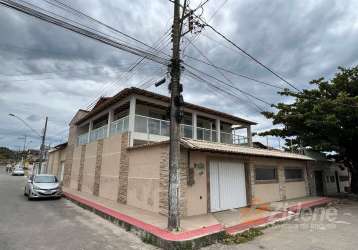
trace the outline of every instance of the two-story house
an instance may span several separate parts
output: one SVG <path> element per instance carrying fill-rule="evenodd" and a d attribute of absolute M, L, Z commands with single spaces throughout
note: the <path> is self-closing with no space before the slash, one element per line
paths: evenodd
<path fill-rule="evenodd" d="M 51 151 L 49 162 L 54 173 L 63 176 L 63 184 L 67 188 L 158 213 L 167 214 L 168 202 L 169 124 L 168 117 L 169 97 L 136 88 L 127 88 L 110 98 L 102 98 L 91 111 L 79 110 L 70 123 L 68 142 L 65 147 Z M 252 205 L 301 197 L 310 195 L 308 180 L 310 171 L 310 157 L 276 150 L 253 148 L 251 127 L 257 123 L 215 110 L 185 102 L 184 109 L 184 118 L 181 125 L 181 151 L 180 208 L 182 216 L 196 215 Z M 62 159 L 62 170 L 59 161 L 53 159 Z"/>

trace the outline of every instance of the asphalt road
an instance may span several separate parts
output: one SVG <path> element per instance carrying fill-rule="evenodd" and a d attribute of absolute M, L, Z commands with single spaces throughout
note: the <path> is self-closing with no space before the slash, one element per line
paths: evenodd
<path fill-rule="evenodd" d="M 56 200 L 27 201 L 27 197 L 23 196 L 23 189 L 27 179 L 23 177 L 11 176 L 7 175 L 2 167 L 0 169 L 0 250 L 25 250 L 30 249 L 43 250 L 87 250 L 128 249 L 156 249 L 155 247 L 145 244 L 136 236 L 88 211 L 77 206 L 66 199 Z"/>

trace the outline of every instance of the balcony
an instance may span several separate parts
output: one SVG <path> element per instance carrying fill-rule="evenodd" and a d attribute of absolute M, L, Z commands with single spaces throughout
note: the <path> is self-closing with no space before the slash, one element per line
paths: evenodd
<path fill-rule="evenodd" d="M 77 139 L 77 143 L 78 145 L 82 145 L 98 140 L 106 138 L 107 136 L 108 125 L 107 125 L 91 130 L 88 142 L 88 132 L 83 134 L 79 135 Z M 129 117 L 127 116 L 112 122 L 110 126 L 110 136 L 116 134 L 122 133 L 128 131 Z"/>
<path fill-rule="evenodd" d="M 134 124 L 133 139 L 144 141 L 162 141 L 168 139 L 170 132 L 170 122 L 168 121 L 139 115 L 135 115 Z M 79 135 L 77 139 L 78 146 L 101 139 L 107 138 L 108 125 L 106 125 L 95 129 L 90 132 L 90 136 L 86 133 Z M 111 123 L 110 127 L 109 136 L 129 131 L 129 116 L 126 116 Z M 243 145 L 248 143 L 247 137 L 241 136 L 226 132 L 220 132 L 220 142 L 222 143 Z M 215 130 L 198 127 L 196 128 L 197 140 L 217 142 L 217 131 Z M 194 127 L 190 125 L 180 124 L 180 132 L 182 137 L 189 138 L 194 138 Z"/>
<path fill-rule="evenodd" d="M 88 133 L 84 133 L 84 134 L 79 135 L 77 139 L 77 144 L 79 145 L 83 145 L 88 143 Z"/>
<path fill-rule="evenodd" d="M 92 142 L 107 137 L 107 128 L 108 126 L 106 125 L 101 127 L 100 127 L 92 130 L 90 133 L 90 142 Z"/>
<path fill-rule="evenodd" d="M 169 136 L 170 125 L 169 121 L 157 119 L 139 115 L 136 115 L 135 120 L 135 126 L 134 130 L 135 134 L 135 139 L 151 141 L 156 141 L 167 140 Z M 221 143 L 234 144 L 247 144 L 248 142 L 246 137 L 225 132 L 220 132 Z M 197 134 L 197 139 L 205 141 L 217 142 L 217 131 L 215 130 L 198 127 L 196 128 Z M 190 125 L 180 124 L 180 128 L 181 136 L 187 138 L 194 138 L 194 127 Z"/>
<path fill-rule="evenodd" d="M 110 128 L 110 135 L 112 135 L 122 133 L 128 131 L 129 125 L 129 116 L 127 116 L 112 122 Z"/>

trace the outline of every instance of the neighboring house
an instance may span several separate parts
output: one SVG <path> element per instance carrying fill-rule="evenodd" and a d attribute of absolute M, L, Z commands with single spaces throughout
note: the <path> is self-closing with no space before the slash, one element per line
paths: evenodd
<path fill-rule="evenodd" d="M 333 160 L 328 160 L 323 154 L 309 150 L 305 150 L 305 155 L 309 156 L 315 160 L 312 164 L 309 174 L 310 184 L 312 195 L 332 195 L 340 193 L 345 193 L 350 192 L 350 173 L 347 167 L 340 163 L 338 163 Z"/>
<path fill-rule="evenodd" d="M 53 173 L 59 175 L 59 162 L 63 162 L 63 183 L 65 187 L 157 213 L 167 214 L 168 202 L 169 126 L 168 115 L 169 97 L 136 88 L 126 88 L 111 98 L 102 99 L 91 111 L 79 110 L 70 123 L 68 144 L 50 152 L 49 161 Z M 310 170 L 313 159 L 308 156 L 275 150 L 253 148 L 251 126 L 257 123 L 225 113 L 185 102 L 184 109 L 184 118 L 181 125 L 180 200 L 181 216 L 197 215 L 251 205 L 302 197 L 310 195 L 309 183 L 307 174 Z"/>
<path fill-rule="evenodd" d="M 65 150 L 67 146 L 67 142 L 58 145 L 48 151 L 48 153 L 49 157 L 47 163 L 48 168 L 47 171 L 49 173 L 55 174 L 58 178 L 61 183 L 63 180 L 65 163 L 66 157 Z"/>

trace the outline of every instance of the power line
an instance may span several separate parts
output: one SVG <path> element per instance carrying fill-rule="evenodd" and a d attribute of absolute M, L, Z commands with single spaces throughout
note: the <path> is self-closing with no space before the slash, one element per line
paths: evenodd
<path fill-rule="evenodd" d="M 236 48 L 238 49 L 251 59 L 261 66 L 263 67 L 270 72 L 280 79 L 293 88 L 298 91 L 300 91 L 299 89 L 294 86 L 294 85 L 274 71 L 260 61 L 250 54 L 245 50 L 229 39 L 227 37 L 212 26 L 206 22 L 199 16 L 194 13 L 192 14 L 197 18 L 206 26 L 210 28 L 217 34 Z M 225 0 L 224 5 L 226 2 Z"/>
<path fill-rule="evenodd" d="M 247 92 L 240 89 L 234 86 L 233 82 L 221 71 L 219 69 L 215 68 L 217 72 L 223 76 L 227 81 L 231 83 L 231 84 L 226 83 L 222 82 L 223 83 L 226 85 L 230 86 L 231 88 L 235 89 L 244 94 L 249 102 L 253 102 L 253 103 L 256 107 L 256 103 L 252 101 L 249 97 L 249 96 L 265 103 L 267 103 L 268 102 L 264 101 L 261 99 L 253 96 Z M 214 65 L 206 55 L 198 48 L 193 44 L 192 44 L 197 50 L 207 61 L 210 65 Z"/>
<path fill-rule="evenodd" d="M 146 58 L 147 57 L 144 57 L 137 59 L 134 63 L 130 64 L 130 65 L 126 71 L 122 73 L 122 74 L 119 78 L 124 81 L 124 77 L 127 77 L 126 80 L 129 80 L 132 76 L 134 72 L 135 68 L 137 68 Z M 96 105 L 95 104 L 99 98 L 105 94 L 105 89 L 108 89 L 108 87 L 111 87 L 118 83 L 117 82 L 113 82 L 107 86 L 104 86 L 100 91 L 101 93 L 92 101 L 87 105 L 87 109 L 88 108 L 94 105 Z M 166 43 L 162 48 L 160 44 L 165 40 L 165 38 L 170 35 L 169 34 L 171 29 L 170 27 L 154 44 L 155 47 L 161 50 L 165 48 L 166 47 Z M 131 76 L 127 75 L 131 72 L 132 72 L 132 75 Z"/>
<path fill-rule="evenodd" d="M 191 59 L 205 64 L 215 68 L 216 69 L 224 71 L 231 74 L 235 75 L 239 77 L 245 78 L 255 82 L 278 89 L 283 90 L 285 89 L 283 88 L 273 84 L 258 80 L 252 77 L 234 72 L 226 69 L 222 67 L 216 65 L 211 62 L 210 61 L 200 49 L 190 41 L 189 41 L 191 44 L 208 62 L 206 62 L 197 58 L 187 55 L 185 56 Z"/>
<path fill-rule="evenodd" d="M 205 25 L 206 26 L 210 28 L 217 34 L 236 48 L 238 49 L 247 56 L 258 64 L 263 67 L 281 80 L 293 88 L 298 91 L 300 91 L 300 90 L 287 80 L 271 69 L 260 61 L 250 54 L 245 50 L 229 39 L 224 35 L 212 26 L 201 19 Z"/>
<path fill-rule="evenodd" d="M 119 77 L 121 82 L 123 80 L 125 76 L 127 78 L 124 80 L 129 80 L 134 74 L 136 67 L 138 70 L 138 66 L 147 58 L 143 57 L 138 59 L 133 63 L 131 64 L 130 65 L 126 71 L 122 73 L 123 74 Z M 105 89 L 113 86 L 117 84 L 118 81 L 117 81 L 105 87 L 100 90 L 101 93 L 92 101 L 87 105 L 87 109 L 94 105 L 98 100 L 99 98 L 105 94 Z M 161 38 L 156 41 L 154 46 L 161 50 L 164 49 L 167 45 L 168 44 L 164 44 L 164 46 L 160 46 L 160 44 L 164 41 L 166 41 L 162 39 L 165 39 L 170 31 L 170 27 L 164 34 Z M 128 74 L 132 72 L 132 76 Z M 140 67 L 143 68 L 144 65 Z"/>
<path fill-rule="evenodd" d="M 209 18 L 209 22 L 210 21 L 218 14 L 222 7 L 226 4 L 228 0 L 224 0 L 223 2 L 215 11 Z M 198 33 L 193 37 L 191 42 L 194 43 L 199 37 L 202 33 L 201 31 L 200 33 Z M 183 48 L 183 52 L 185 51 L 189 44 L 186 44 L 188 45 Z"/>
<path fill-rule="evenodd" d="M 160 51 L 159 51 L 155 48 L 127 34 L 119 30 L 118 29 L 106 24 L 105 23 L 86 14 L 81 11 L 74 8 L 69 5 L 62 2 L 58 0 L 52 0 L 57 3 L 57 5 L 51 1 L 45 0 L 44 1 L 52 5 L 58 6 L 63 9 L 66 10 L 66 9 L 72 11 L 72 12 L 84 17 L 113 31 L 122 35 L 143 45 L 155 51 L 160 52 L 167 56 L 170 56 Z"/>
<path fill-rule="evenodd" d="M 16 74 L 0 74 L 0 76 L 9 77 L 15 77 L 30 76 L 39 75 L 56 74 L 68 72 L 84 71 L 92 69 L 100 68 L 104 69 L 104 67 L 102 66 L 95 66 L 91 67 L 82 68 L 74 69 L 60 70 L 44 72 L 34 73 L 25 73 L 14 75 Z M 43 80 L 56 79 L 58 78 L 48 77 L 47 78 L 35 79 L 30 78 L 26 79 L 0 79 L 0 81 L 7 81 L 12 82 L 16 81 Z M 150 69 L 156 69 L 160 67 L 156 65 L 149 65 L 147 66 L 151 66 L 147 68 Z"/>
<path fill-rule="evenodd" d="M 221 83 L 240 92 L 257 100 L 263 103 L 264 103 L 269 106 L 272 106 L 272 104 L 266 101 L 251 94 L 241 89 L 226 82 L 218 78 L 200 70 L 186 63 L 182 63 L 186 66 L 196 71 Z M 187 68 L 186 70 L 188 70 Z"/>
<path fill-rule="evenodd" d="M 189 70 L 184 71 L 190 74 L 192 78 L 193 77 L 198 80 L 205 83 L 210 87 L 215 90 L 218 91 L 225 93 L 225 94 L 235 98 L 241 101 L 243 101 L 241 97 L 235 94 L 231 91 L 229 91 L 225 89 L 219 87 L 207 80 L 202 77 L 201 77 Z M 253 102 L 250 103 L 260 112 L 264 112 L 264 109 L 255 103 Z"/>
<path fill-rule="evenodd" d="M 103 35 L 98 34 L 77 26 L 61 20 L 57 18 L 53 17 L 42 12 L 10 0 L 1 0 L 0 3 L 1 4 L 7 7 L 17 10 L 26 14 L 37 18 L 53 24 L 74 32 L 103 43 L 135 55 L 140 56 L 146 55 L 149 59 L 164 65 L 168 65 L 169 61 L 161 57 L 154 55 L 149 52 L 115 41 Z"/>

